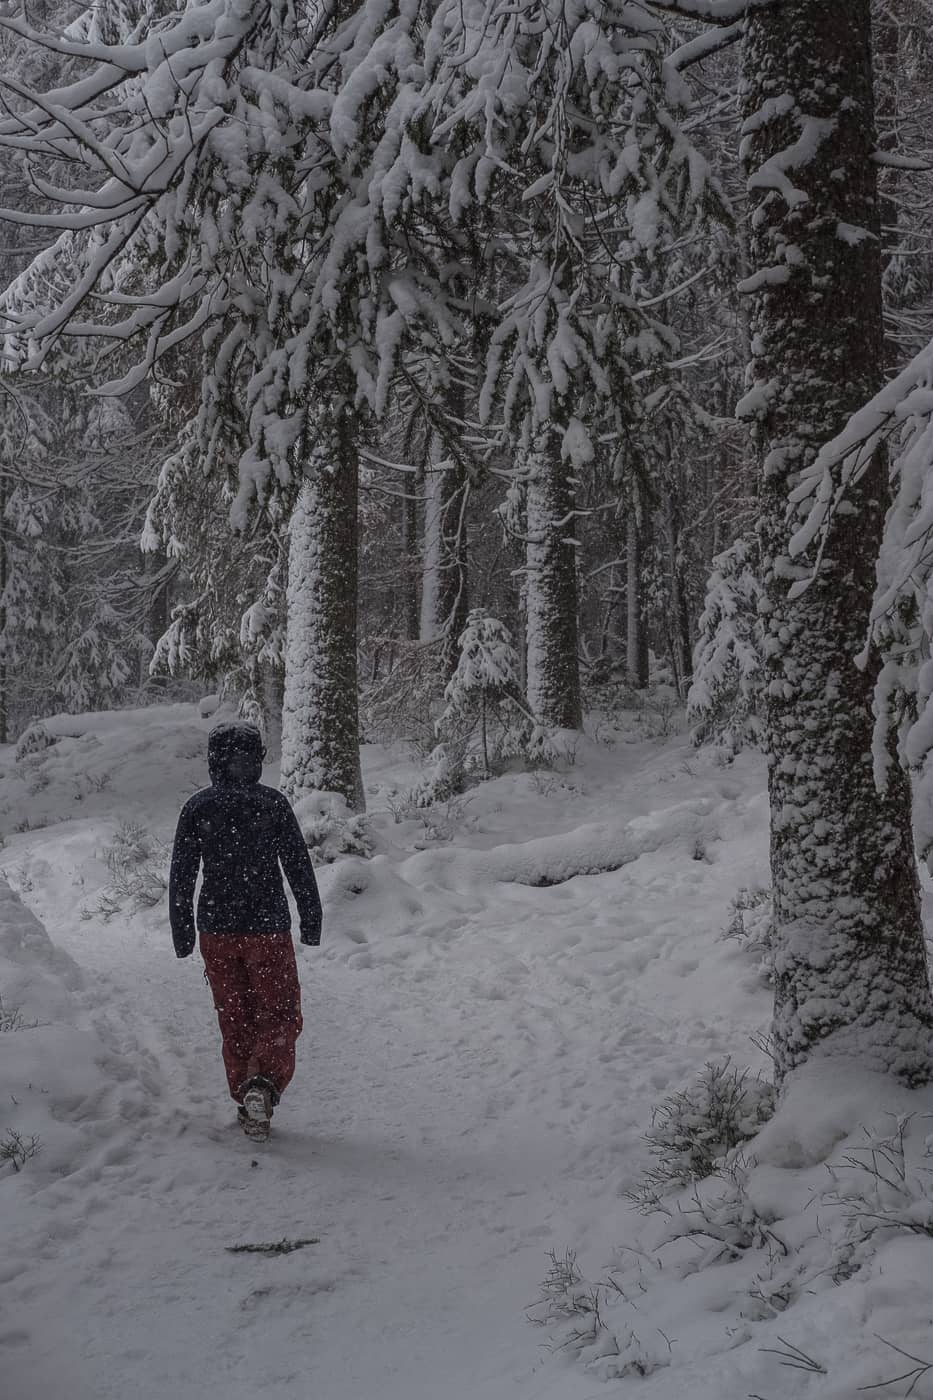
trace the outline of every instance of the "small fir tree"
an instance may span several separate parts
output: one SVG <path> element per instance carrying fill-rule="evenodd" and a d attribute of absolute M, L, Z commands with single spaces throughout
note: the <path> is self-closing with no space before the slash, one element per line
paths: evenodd
<path fill-rule="evenodd" d="M 440 735 L 459 733 L 465 741 L 479 724 L 484 776 L 490 775 L 488 731 L 490 716 L 496 717 L 506 732 L 517 714 L 524 718 L 524 710 L 519 700 L 518 659 L 509 631 L 501 622 L 481 609 L 472 609 L 468 615 L 467 624 L 459 639 L 460 655 L 456 670 L 444 692 L 446 707 L 437 725 Z"/>
<path fill-rule="evenodd" d="M 747 741 L 758 742 L 762 731 L 760 712 L 762 705 L 761 623 L 757 612 L 761 591 L 756 571 L 755 545 L 743 537 L 715 558 L 707 587 L 705 606 L 698 623 L 699 637 L 693 656 L 694 676 L 688 696 L 688 715 L 693 725 L 693 741 L 698 744 L 717 736 L 736 751 Z"/>

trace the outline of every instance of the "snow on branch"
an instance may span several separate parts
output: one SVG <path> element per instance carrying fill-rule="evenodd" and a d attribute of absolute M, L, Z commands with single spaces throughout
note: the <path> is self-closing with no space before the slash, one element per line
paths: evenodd
<path fill-rule="evenodd" d="M 708 30 L 681 45 L 664 60 L 665 67 L 679 72 L 710 57 L 726 48 L 741 37 L 743 30 L 743 24 L 741 20 L 718 29 Z"/>
<path fill-rule="evenodd" d="M 850 486 L 855 484 L 870 464 L 877 447 L 895 428 L 911 418 L 933 413 L 933 346 L 932 342 L 902 371 L 880 390 L 871 401 L 851 417 L 845 428 L 822 448 L 790 496 L 791 515 L 807 516 L 790 540 L 790 557 L 799 557 L 828 532 L 835 511 L 844 499 Z M 798 593 L 806 585 L 797 585 Z"/>
<path fill-rule="evenodd" d="M 37 93 L 7 73 L 0 112 L 0 145 L 26 157 L 38 209 L 0 209 L 0 216 L 72 233 L 50 258 L 56 275 L 24 274 L 0 300 L 5 353 L 22 368 L 36 368 L 69 337 L 126 346 L 130 362 L 104 389 L 124 393 L 186 341 L 203 369 L 197 434 L 206 469 L 229 470 L 234 432 L 242 500 L 258 501 L 292 481 L 307 407 L 338 390 L 366 414 L 382 415 L 413 360 L 434 366 L 421 387 L 427 413 L 471 338 L 477 298 L 487 324 L 478 413 L 486 438 L 521 440 L 557 414 L 592 418 L 620 434 L 639 414 L 640 374 L 661 375 L 682 353 L 668 319 L 648 310 L 685 291 L 701 273 L 640 281 L 641 296 L 632 295 L 632 264 L 648 265 L 726 203 L 705 159 L 675 121 L 677 71 L 664 65 L 660 11 L 674 6 L 610 0 L 439 0 L 390 6 L 379 0 L 316 11 L 249 0 L 207 0 L 161 18 L 143 37 L 120 43 L 39 35 L 19 18 L 0 21 L 19 40 L 51 50 L 84 76 Z M 755 0 L 680 0 L 690 18 L 722 24 L 723 32 L 679 51 L 685 65 L 716 49 Z M 494 278 L 472 251 L 494 237 L 499 263 Z"/>
<path fill-rule="evenodd" d="M 780 3 L 782 0 L 644 0 L 649 7 L 684 18 L 721 25 L 731 25 L 752 11 L 771 8 Z"/>
<path fill-rule="evenodd" d="M 808 587 L 818 572 L 836 512 L 846 509 L 849 489 L 864 474 L 879 447 L 887 443 L 892 451 L 890 474 L 893 500 L 887 514 L 877 569 L 877 584 L 862 662 L 872 647 L 881 657 L 874 702 L 876 719 L 873 750 L 876 782 L 882 790 L 896 753 L 919 772 L 915 787 L 915 828 L 922 851 L 933 850 L 933 663 L 930 659 L 933 640 L 933 342 L 850 419 L 844 430 L 822 448 L 790 497 L 790 513 L 805 518 L 791 540 L 790 555 L 797 558 L 816 546 L 816 559 L 790 591 L 796 596 Z"/>

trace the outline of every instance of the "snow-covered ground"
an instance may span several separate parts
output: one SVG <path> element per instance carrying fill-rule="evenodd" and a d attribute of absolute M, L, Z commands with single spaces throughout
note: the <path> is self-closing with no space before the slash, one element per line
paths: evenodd
<path fill-rule="evenodd" d="M 912 1369 L 894 1345 L 933 1358 L 933 1210 L 922 1169 L 933 1096 L 815 1068 L 734 1166 L 662 1215 L 640 1216 L 626 1198 L 652 1160 L 643 1136 L 656 1103 L 715 1060 L 762 1070 L 770 999 L 754 957 L 724 934 L 737 892 L 767 886 L 767 808 L 761 759 L 745 754 L 727 768 L 680 737 L 653 736 L 650 712 L 583 742 L 565 772 L 505 775 L 423 821 L 403 809 L 418 769 L 404 752 L 364 751 L 374 853 L 319 869 L 326 922 L 322 949 L 299 949 L 306 1021 L 296 1077 L 264 1148 L 242 1138 L 226 1098 L 214 1016 L 198 958 L 174 959 L 163 901 L 135 911 L 133 889 L 115 890 L 107 850 L 131 848 L 125 871 L 156 898 L 178 807 L 205 779 L 206 720 L 190 705 L 61 721 L 52 746 L 21 758 L 0 750 L 0 867 L 12 890 L 0 893 L 0 998 L 11 1028 L 0 1036 L 0 1141 L 40 1139 L 36 1155 L 0 1166 L 0 1393 L 8 1400 L 237 1400 L 260 1393 L 272 1400 L 587 1400 L 616 1393 L 650 1400 L 839 1397 Z M 908 1115 L 902 1173 L 867 1201 L 882 1227 L 866 1234 L 851 1201 L 867 1178 L 857 1154 L 863 1129 L 897 1135 L 894 1117 Z M 542 1310 L 541 1283 L 570 1250 L 578 1266 Z M 288 1240 L 314 1241 L 285 1255 L 230 1251 L 232 1246 Z M 789 1363 L 779 1338 L 801 1349 L 825 1370 Z M 849 1155 L 830 1201 L 831 1165 Z M 871 1393 L 904 1394 L 907 1381 Z M 548 1310 L 564 1319 L 533 1327 Z"/>

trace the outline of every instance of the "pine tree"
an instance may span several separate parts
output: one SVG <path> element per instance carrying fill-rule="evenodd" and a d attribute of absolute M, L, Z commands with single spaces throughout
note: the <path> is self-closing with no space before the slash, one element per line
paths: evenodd
<path fill-rule="evenodd" d="M 753 386 L 742 407 L 754 424 L 760 462 L 762 579 L 776 953 L 774 1029 L 777 1073 L 783 1077 L 816 1050 L 856 1056 L 870 1066 L 920 1080 L 931 1072 L 930 1037 L 933 1018 L 910 822 L 910 793 L 904 771 L 893 765 L 884 794 L 876 792 L 872 763 L 872 694 L 879 662 L 875 653 L 861 671 L 854 665 L 868 625 L 886 498 L 884 454 L 875 450 L 826 532 L 819 552 L 790 557 L 789 496 L 824 443 L 879 386 L 883 355 L 879 221 L 875 165 L 870 14 L 868 0 L 837 7 L 820 0 L 788 0 L 754 13 L 747 20 L 743 72 L 744 154 L 748 174 L 751 275 L 745 285 L 752 306 Z"/>
<path fill-rule="evenodd" d="M 762 738 L 760 716 L 763 704 L 761 627 L 758 611 L 762 593 L 758 581 L 757 549 L 747 539 L 739 538 L 730 548 L 716 557 L 708 583 L 705 606 L 698 623 L 699 638 L 694 655 L 694 675 L 688 698 L 688 714 L 694 726 L 694 741 L 700 743 L 713 736 L 725 740 L 733 749 Z"/>
<path fill-rule="evenodd" d="M 438 733 L 449 738 L 456 732 L 461 746 L 478 723 L 480 731 L 483 777 L 490 777 L 489 725 L 495 719 L 506 733 L 509 721 L 518 718 L 521 724 L 528 718 L 519 701 L 518 660 L 509 631 L 501 622 L 481 609 L 472 609 L 458 641 L 459 656 L 456 668 L 444 691 L 445 709 L 437 724 Z"/>

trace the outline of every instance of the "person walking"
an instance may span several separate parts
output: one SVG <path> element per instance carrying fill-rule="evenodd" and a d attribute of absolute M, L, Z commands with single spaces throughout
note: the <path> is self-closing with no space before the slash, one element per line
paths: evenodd
<path fill-rule="evenodd" d="M 272 1113 L 295 1072 L 295 1044 L 302 1028 L 300 989 L 282 873 L 286 875 L 298 908 L 301 944 L 320 945 L 322 909 L 312 863 L 296 818 L 285 795 L 259 782 L 265 752 L 260 731 L 251 723 L 229 722 L 215 725 L 208 737 L 208 770 L 212 785 L 195 793 L 181 810 L 173 846 L 169 891 L 170 920 L 176 957 L 185 958 L 193 952 L 197 935 L 220 1026 L 223 1058 L 230 1094 L 238 1108 L 238 1119 L 248 1136 L 259 1141 L 268 1138 Z M 194 893 L 200 867 L 204 869 L 195 922 Z"/>

